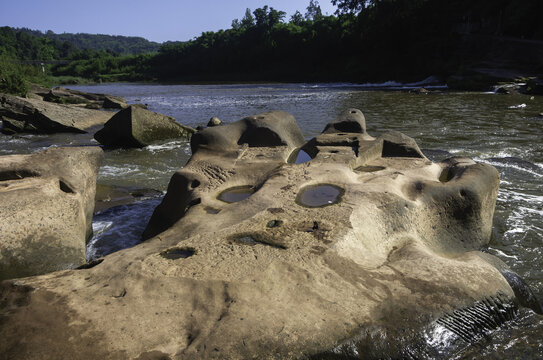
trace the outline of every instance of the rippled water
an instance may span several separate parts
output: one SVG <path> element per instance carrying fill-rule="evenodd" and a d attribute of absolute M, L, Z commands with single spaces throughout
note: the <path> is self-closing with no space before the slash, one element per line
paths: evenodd
<path fill-rule="evenodd" d="M 498 256 L 529 283 L 537 297 L 543 299 L 543 141 L 543 118 L 537 115 L 543 111 L 543 97 L 532 98 L 522 95 L 498 95 L 487 93 L 434 93 L 419 95 L 396 91 L 370 91 L 346 84 L 326 85 L 283 84 L 279 85 L 167 85 L 107 84 L 92 86 L 73 86 L 74 89 L 123 96 L 130 103 L 140 102 L 148 104 L 150 110 L 175 117 L 179 122 L 192 126 L 204 125 L 213 115 L 225 122 L 231 122 L 246 116 L 271 110 L 284 110 L 294 115 L 307 139 L 323 131 L 324 125 L 349 106 L 361 109 L 366 117 L 368 131 L 372 136 L 388 130 L 398 130 L 416 139 L 418 144 L 432 160 L 440 160 L 452 155 L 467 156 L 496 167 L 502 176 L 494 223 L 494 237 L 487 251 Z M 184 164 L 190 156 L 190 148 L 184 139 L 153 145 L 142 149 L 108 151 L 98 179 L 99 183 L 153 188 L 164 191 L 173 172 Z M 462 354 L 458 358 L 480 357 L 480 352 L 491 358 L 543 358 L 543 319 L 529 310 L 522 310 L 520 318 L 496 331 L 491 338 Z M 97 244 L 107 243 L 106 239 L 121 238 L 129 245 L 136 243 L 148 216 L 160 199 L 152 199 L 133 205 L 106 211 L 96 216 L 94 226 L 97 233 L 89 248 L 89 253 L 98 256 L 104 251 L 116 250 L 99 248 Z M 53 144 L 67 144 L 71 145 L 96 144 L 89 134 L 69 135 L 61 134 L 50 136 L 23 135 L 13 137 L 0 135 L 0 154 L 27 153 L 44 149 Z"/>

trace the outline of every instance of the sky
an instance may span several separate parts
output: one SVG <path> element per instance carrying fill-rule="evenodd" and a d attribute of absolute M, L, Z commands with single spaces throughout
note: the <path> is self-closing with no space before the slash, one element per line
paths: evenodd
<path fill-rule="evenodd" d="M 267 5 L 287 13 L 286 20 L 298 9 L 304 15 L 310 0 L 130 0 L 95 0 L 91 1 L 69 0 L 0 0 L 0 26 L 21 27 L 44 31 L 51 30 L 56 33 L 82 33 L 139 36 L 155 42 L 174 41 L 186 41 L 198 36 L 203 32 L 230 28 L 233 19 L 240 19 L 244 16 L 246 8 L 253 10 Z M 319 1 L 323 14 L 333 14 L 336 8 L 332 5 L 330 0 Z"/>

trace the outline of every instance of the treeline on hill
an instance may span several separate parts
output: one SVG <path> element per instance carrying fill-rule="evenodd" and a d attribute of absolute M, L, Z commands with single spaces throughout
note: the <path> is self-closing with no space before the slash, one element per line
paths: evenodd
<path fill-rule="evenodd" d="M 231 29 L 204 33 L 199 37 L 186 43 L 163 44 L 158 55 L 150 59 L 150 75 L 163 81 L 224 80 L 353 81 L 416 80 L 431 75 L 439 75 L 445 78 L 468 68 L 474 63 L 483 60 L 495 38 L 513 37 L 527 39 L 543 39 L 543 22 L 539 20 L 543 11 L 543 1 L 536 0 L 332 0 L 338 9 L 335 16 L 323 16 L 316 1 L 311 0 L 304 17 L 298 11 L 286 22 L 286 13 L 265 6 L 252 12 L 248 9 L 241 20 L 234 20 Z M 519 59 L 528 54 L 518 54 Z"/>
<path fill-rule="evenodd" d="M 80 49 L 71 42 L 8 28 L 0 28 L 0 55 L 18 59 L 69 59 L 71 63 L 52 66 L 51 71 L 54 76 L 74 76 L 100 81 L 125 81 L 156 80 L 165 82 L 224 81 L 352 81 L 417 80 L 429 75 L 448 76 L 465 72 L 475 63 L 488 60 L 488 46 L 509 37 L 527 40 L 543 40 L 543 23 L 539 18 L 543 11 L 543 0 L 331 0 L 337 8 L 336 15 L 323 15 L 318 2 L 311 0 L 304 14 L 298 11 L 287 18 L 285 12 L 266 6 L 253 10 L 247 9 L 243 17 L 232 22 L 231 28 L 214 32 L 204 32 L 197 38 L 184 42 L 168 42 L 161 45 L 158 53 L 122 56 L 113 50 L 103 51 Z M 530 55 L 520 53 L 515 60 L 529 59 Z"/>
<path fill-rule="evenodd" d="M 159 48 L 157 43 L 152 43 L 142 38 L 83 34 L 55 34 L 51 32 L 44 33 L 27 29 L 16 29 L 8 27 L 0 27 L 0 92 L 7 92 L 17 94 L 24 94 L 27 90 L 29 82 L 47 85 L 69 82 L 85 81 L 85 79 L 96 81 L 103 80 L 141 80 L 147 71 L 141 64 L 145 63 L 150 56 L 149 51 L 155 51 Z M 63 71 L 56 71 L 53 65 L 30 64 L 39 60 L 47 62 L 61 60 L 69 62 L 67 66 L 63 68 L 58 65 Z M 128 52 L 132 54 L 146 52 L 143 56 L 121 55 Z M 47 67 L 47 73 L 57 76 L 53 78 L 45 73 Z"/>
<path fill-rule="evenodd" d="M 50 30 L 44 33 L 37 30 L 31 30 L 26 28 L 22 28 L 17 30 L 29 34 L 39 38 L 46 38 L 62 42 L 66 42 L 70 44 L 75 48 L 81 50 L 87 49 L 99 51 L 104 51 L 121 55 L 133 55 L 156 52 L 160 49 L 160 44 L 156 42 L 152 42 L 141 37 L 113 35 L 78 33 L 68 33 L 56 34 Z"/>

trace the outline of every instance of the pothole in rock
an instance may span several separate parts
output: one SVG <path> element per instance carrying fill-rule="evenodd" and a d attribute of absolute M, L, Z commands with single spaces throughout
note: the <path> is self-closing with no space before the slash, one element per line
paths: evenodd
<path fill-rule="evenodd" d="M 305 163 L 311 160 L 312 160 L 312 158 L 308 153 L 301 149 L 297 149 L 292 152 L 287 161 L 287 163 L 292 164 L 300 164 Z"/>
<path fill-rule="evenodd" d="M 220 209 L 216 209 L 212 207 L 211 207 L 208 206 L 203 209 L 207 212 L 205 213 L 212 214 L 217 214 L 221 211 Z"/>
<path fill-rule="evenodd" d="M 195 250 L 190 248 L 174 248 L 165 251 L 159 254 L 163 257 L 170 260 L 174 260 L 183 258 L 187 258 L 195 254 Z"/>
<path fill-rule="evenodd" d="M 449 168 L 444 168 L 441 173 L 439 177 L 439 181 L 443 183 L 449 182 L 454 176 L 454 172 Z"/>
<path fill-rule="evenodd" d="M 280 227 L 283 223 L 283 221 L 281 220 L 270 220 L 267 224 L 266 226 L 269 228 L 271 228 Z"/>
<path fill-rule="evenodd" d="M 368 165 L 366 166 L 361 166 L 356 168 L 355 171 L 360 172 L 375 172 L 380 171 L 385 169 L 385 167 L 381 166 L 374 166 Z"/>
<path fill-rule="evenodd" d="M 344 191 L 341 187 L 335 185 L 329 184 L 319 184 L 305 187 L 299 192 L 296 198 L 296 203 L 301 206 L 313 208 L 314 207 L 323 207 L 332 205 L 340 202 Z"/>
<path fill-rule="evenodd" d="M 252 195 L 255 191 L 254 187 L 248 185 L 246 186 L 240 186 L 227 189 L 220 193 L 217 198 L 222 201 L 228 203 L 233 203 L 238 202 L 244 200 Z"/>
<path fill-rule="evenodd" d="M 242 235 L 235 236 L 230 240 L 240 245 L 250 245 L 248 246 L 262 245 L 271 247 L 284 250 L 287 248 L 285 245 L 272 241 L 264 240 L 259 236 L 247 235 L 246 234 Z"/>

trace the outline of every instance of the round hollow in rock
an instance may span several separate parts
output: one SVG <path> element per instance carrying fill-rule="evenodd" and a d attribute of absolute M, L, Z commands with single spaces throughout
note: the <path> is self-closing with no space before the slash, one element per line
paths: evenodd
<path fill-rule="evenodd" d="M 382 166 L 374 166 L 368 165 L 366 166 L 361 166 L 356 168 L 355 171 L 360 172 L 375 172 L 386 169 Z"/>
<path fill-rule="evenodd" d="M 315 185 L 311 185 L 304 188 L 299 192 L 296 198 L 296 204 L 306 207 L 320 207 L 329 206 L 340 202 L 344 191 L 341 187 L 335 185 L 329 184 L 319 184 Z"/>
<path fill-rule="evenodd" d="M 174 260 L 183 258 L 187 258 L 195 254 L 195 250 L 190 248 L 172 248 L 174 249 L 169 249 L 159 254 L 163 257 L 170 260 Z"/>
<path fill-rule="evenodd" d="M 255 191 L 254 187 L 249 185 L 239 186 L 230 188 L 223 191 L 219 194 L 217 198 L 222 201 L 228 203 L 233 203 L 238 202 L 244 200 L 253 194 Z"/>

